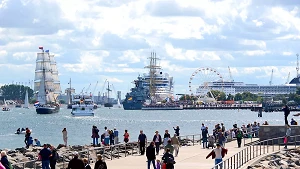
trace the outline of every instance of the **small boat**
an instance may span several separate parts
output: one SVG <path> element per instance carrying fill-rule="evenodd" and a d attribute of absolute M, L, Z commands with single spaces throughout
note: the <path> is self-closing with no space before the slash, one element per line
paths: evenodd
<path fill-rule="evenodd" d="M 7 104 L 5 98 L 4 100 L 4 108 L 3 106 L 2 111 L 10 111 L 10 109 Z"/>
<path fill-rule="evenodd" d="M 19 132 L 15 132 L 15 134 L 26 134 L 26 131 L 21 131 Z"/>
<path fill-rule="evenodd" d="M 71 114 L 74 116 L 94 116 L 94 104 L 91 96 L 87 95 L 73 95 L 72 98 L 72 110 Z"/>
<path fill-rule="evenodd" d="M 23 108 L 29 109 L 29 101 L 28 96 L 28 92 L 26 89 L 25 99 Z"/>

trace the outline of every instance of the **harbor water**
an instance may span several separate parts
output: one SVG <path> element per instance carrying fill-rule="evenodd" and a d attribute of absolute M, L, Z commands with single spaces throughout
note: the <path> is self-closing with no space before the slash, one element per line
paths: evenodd
<path fill-rule="evenodd" d="M 184 135 L 200 133 L 201 123 L 203 123 L 209 127 L 209 133 L 211 133 L 212 129 L 215 124 L 223 122 L 225 125 L 226 129 L 232 128 L 232 125 L 236 123 L 239 127 L 243 124 L 253 123 L 255 121 L 262 123 L 267 120 L 271 124 L 284 124 L 284 119 L 283 112 L 263 113 L 263 117 L 259 118 L 256 113 L 249 110 L 187 110 L 165 111 L 146 111 L 138 110 L 126 111 L 121 108 L 98 108 L 95 112 L 95 117 L 71 117 L 71 109 L 66 109 L 66 105 L 62 105 L 60 112 L 55 114 L 41 115 L 36 113 L 34 106 L 29 109 L 17 108 L 11 108 L 11 111 L 0 112 L 0 122 L 1 126 L 0 135 L 0 149 L 8 148 L 12 149 L 20 147 L 24 147 L 24 134 L 14 134 L 17 128 L 27 127 L 31 129 L 33 138 L 38 138 L 42 144 L 47 143 L 52 144 L 56 146 L 63 143 L 61 130 L 66 126 L 68 133 L 68 145 L 82 145 L 92 143 L 91 134 L 92 125 L 96 125 L 100 130 L 99 134 L 103 134 L 105 125 L 110 129 L 116 127 L 119 131 L 119 140 L 122 141 L 124 130 L 127 129 L 130 135 L 130 141 L 137 141 L 139 130 L 143 130 L 150 140 L 152 138 L 156 129 L 163 135 L 165 129 L 169 130 L 172 135 L 174 132 L 173 127 L 180 126 L 180 135 Z M 289 122 L 295 112 L 293 111 L 289 117 Z"/>

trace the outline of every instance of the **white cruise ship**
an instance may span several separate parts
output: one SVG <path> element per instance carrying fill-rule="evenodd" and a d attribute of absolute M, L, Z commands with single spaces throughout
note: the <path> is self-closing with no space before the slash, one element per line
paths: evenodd
<path fill-rule="evenodd" d="M 224 82 L 220 81 L 216 81 L 214 82 L 206 82 L 205 85 L 206 86 L 202 85 L 197 88 L 196 95 L 202 95 L 202 96 L 206 94 L 210 91 L 213 90 L 223 91 L 226 95 L 230 95 L 228 94 L 234 95 L 238 93 L 249 92 L 255 94 L 267 96 L 271 96 L 280 94 L 284 94 L 295 93 L 297 88 L 297 86 L 292 84 L 282 85 L 266 85 L 250 84 L 246 84 L 243 82 L 236 82 L 226 81 Z"/>
<path fill-rule="evenodd" d="M 94 116 L 94 103 L 92 99 L 92 96 L 86 95 L 72 95 L 72 110 L 71 114 L 74 116 Z"/>

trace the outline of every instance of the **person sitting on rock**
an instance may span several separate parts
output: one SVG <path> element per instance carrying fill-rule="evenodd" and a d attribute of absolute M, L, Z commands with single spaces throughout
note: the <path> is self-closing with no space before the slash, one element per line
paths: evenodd
<path fill-rule="evenodd" d="M 297 121 L 295 121 L 292 117 L 290 124 L 293 125 L 297 125 Z"/>
<path fill-rule="evenodd" d="M 34 139 L 35 143 L 35 146 L 37 146 L 41 147 L 41 145 L 40 141 L 36 138 Z"/>

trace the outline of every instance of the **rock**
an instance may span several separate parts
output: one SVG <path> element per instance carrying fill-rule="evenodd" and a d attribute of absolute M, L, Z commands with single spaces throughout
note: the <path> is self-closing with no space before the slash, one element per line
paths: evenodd
<path fill-rule="evenodd" d="M 65 147 L 65 145 L 63 144 L 59 144 L 56 149 L 62 149 L 60 148 Z"/>
<path fill-rule="evenodd" d="M 296 160 L 295 163 L 297 166 L 300 166 L 300 161 L 298 160 Z"/>
<path fill-rule="evenodd" d="M 23 147 L 21 148 L 16 148 L 15 150 L 23 154 L 23 153 L 27 152 L 27 149 Z"/>
<path fill-rule="evenodd" d="M 7 151 L 7 155 L 13 154 L 14 153 L 18 153 L 14 150 L 9 150 L 11 151 Z"/>

